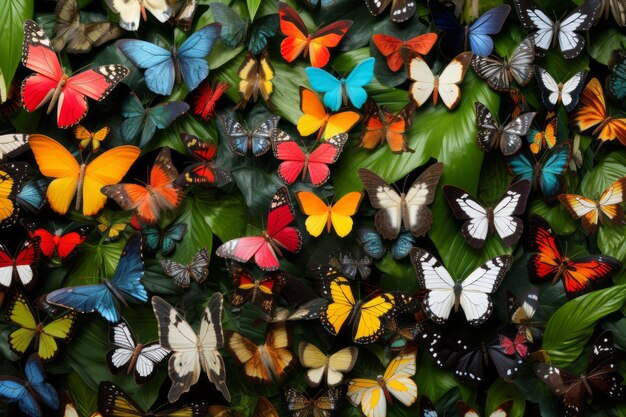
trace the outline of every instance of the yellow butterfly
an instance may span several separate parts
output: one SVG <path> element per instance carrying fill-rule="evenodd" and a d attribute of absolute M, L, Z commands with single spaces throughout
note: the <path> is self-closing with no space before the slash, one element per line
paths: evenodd
<path fill-rule="evenodd" d="M 326 376 L 327 386 L 333 386 L 341 383 L 344 373 L 351 371 L 356 362 L 358 354 L 358 349 L 353 346 L 342 349 L 329 356 L 322 353 L 319 348 L 312 344 L 307 342 L 301 342 L 299 346 L 299 356 L 301 364 L 306 368 L 310 368 L 305 373 L 304 378 L 307 384 L 312 387 L 318 387 Z"/>
<path fill-rule="evenodd" d="M 393 397 L 409 408 L 417 399 L 417 386 L 412 377 L 416 371 L 416 356 L 415 351 L 408 353 L 401 353 L 391 360 L 385 371 L 383 376 L 375 380 L 360 378 L 355 378 L 348 381 L 348 386 L 347 395 L 351 403 L 356 406 L 361 405 L 361 410 L 366 417 L 386 417 L 387 403 Z"/>
<path fill-rule="evenodd" d="M 76 313 L 69 312 L 54 320 L 47 324 L 41 323 L 37 323 L 32 310 L 26 299 L 22 293 L 16 292 L 12 299 L 7 312 L 6 320 L 21 327 L 9 334 L 9 346 L 17 355 L 23 355 L 35 339 L 35 347 L 42 360 L 48 360 L 55 356 L 58 351 L 57 339 L 67 342 L 71 335 L 72 330 L 76 320 Z"/>
<path fill-rule="evenodd" d="M 265 102 L 271 105 L 270 97 L 273 92 L 273 84 L 271 80 L 274 78 L 274 70 L 269 59 L 268 51 L 265 50 L 258 61 L 252 53 L 248 53 L 238 72 L 239 77 L 241 78 L 238 89 L 241 99 L 240 103 L 236 106 L 242 110 L 251 99 L 255 102 L 258 100 L 258 96 L 261 95 Z"/>
<path fill-rule="evenodd" d="M 120 238 L 120 233 L 124 231 L 128 224 L 125 222 L 119 221 L 112 221 L 106 214 L 102 214 L 97 218 L 98 224 L 98 230 L 103 237 L 104 237 L 106 241 L 115 241 Z"/>
<path fill-rule="evenodd" d="M 19 209 L 15 201 L 26 179 L 30 175 L 31 170 L 27 163 L 19 162 L 14 162 L 0 165 L 0 229 L 13 224 L 18 220 Z"/>
<path fill-rule="evenodd" d="M 339 237 L 345 237 L 351 232 L 353 224 L 352 216 L 356 213 L 363 197 L 363 192 L 350 192 L 337 201 L 334 205 L 327 204 L 312 192 L 304 191 L 296 192 L 296 197 L 299 203 L 301 210 L 304 214 L 310 216 L 305 220 L 305 225 L 307 230 L 311 236 L 318 237 L 325 228 L 329 234 L 332 226 Z"/>
<path fill-rule="evenodd" d="M 50 184 L 47 190 L 47 198 L 53 210 L 62 215 L 66 214 L 75 195 L 76 203 L 75 209 L 79 210 L 82 204 L 82 211 L 85 216 L 92 216 L 99 212 L 105 205 L 107 197 L 99 191 L 102 187 L 119 183 L 141 152 L 138 147 L 129 145 L 120 146 L 109 150 L 103 153 L 89 163 L 79 163 L 65 147 L 55 140 L 47 136 L 36 134 L 32 134 L 29 142 L 40 170 L 44 176 L 55 178 Z"/>
<path fill-rule="evenodd" d="M 105 127 L 93 133 L 81 125 L 79 124 L 74 127 L 74 134 L 76 139 L 80 141 L 79 147 L 81 151 L 86 149 L 91 142 L 93 153 L 97 153 L 100 149 L 100 144 L 106 137 L 110 131 L 110 127 Z"/>

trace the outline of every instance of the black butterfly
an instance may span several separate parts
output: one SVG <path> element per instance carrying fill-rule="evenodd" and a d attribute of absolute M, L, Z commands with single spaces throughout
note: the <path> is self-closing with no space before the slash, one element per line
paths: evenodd
<path fill-rule="evenodd" d="M 391 3 L 391 20 L 397 23 L 403 22 L 411 18 L 414 14 L 417 8 L 415 0 L 365 0 L 366 5 L 371 14 L 375 16 L 380 15 Z"/>
<path fill-rule="evenodd" d="M 344 275 L 351 279 L 356 279 L 358 273 L 362 279 L 367 280 L 371 273 L 372 258 L 370 256 L 366 255 L 359 259 L 353 257 L 344 253 L 340 253 L 338 257 L 331 257 L 329 264 L 335 268 L 342 271 Z"/>
<path fill-rule="evenodd" d="M 522 86 L 526 86 L 533 77 L 533 63 L 535 56 L 535 48 L 531 38 L 526 38 L 512 53 L 509 60 L 492 57 L 483 57 L 479 55 L 474 55 L 472 61 L 472 66 L 477 75 L 486 80 L 489 86 L 498 91 L 507 91 L 510 87 L 513 80 Z"/>
<path fill-rule="evenodd" d="M 177 286 L 184 288 L 189 288 L 192 278 L 200 284 L 207 278 L 208 274 L 209 257 L 207 248 L 203 248 L 194 256 L 190 264 L 185 265 L 172 260 L 166 259 L 161 260 L 160 262 L 165 274 L 171 278 Z"/>
<path fill-rule="evenodd" d="M 505 156 L 509 156 L 518 152 L 522 145 L 522 137 L 525 137 L 537 112 L 528 112 L 522 114 L 505 125 L 499 125 L 495 118 L 488 108 L 479 102 L 475 102 L 476 118 L 476 124 L 478 128 L 477 139 L 478 144 L 482 151 L 488 152 L 498 147 Z"/>
<path fill-rule="evenodd" d="M 310 416 L 321 417 L 330 417 L 337 408 L 343 397 L 345 390 L 345 386 L 335 386 L 319 394 L 315 398 L 311 398 L 306 394 L 302 393 L 290 387 L 283 388 L 283 396 L 288 409 L 294 417 L 306 417 Z"/>

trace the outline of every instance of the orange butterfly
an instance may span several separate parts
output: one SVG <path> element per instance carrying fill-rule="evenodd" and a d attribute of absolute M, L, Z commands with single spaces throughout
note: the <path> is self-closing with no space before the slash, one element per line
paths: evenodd
<path fill-rule="evenodd" d="M 555 146 L 557 139 L 557 117 L 555 112 L 549 112 L 546 117 L 546 123 L 544 131 L 532 128 L 528 130 L 527 139 L 530 144 L 530 149 L 533 154 L 537 154 L 544 149 L 550 149 Z"/>
<path fill-rule="evenodd" d="M 172 210 L 180 206 L 184 196 L 183 189 L 174 183 L 178 176 L 178 172 L 171 161 L 170 149 L 166 147 L 160 151 L 151 169 L 148 185 L 144 186 L 126 183 L 102 187 L 102 193 L 117 202 L 123 210 L 135 210 L 139 220 L 147 224 L 152 224 L 158 221 L 162 212 L 166 210 Z"/>
<path fill-rule="evenodd" d="M 282 32 L 286 37 L 281 44 L 281 54 L 287 62 L 293 62 L 302 52 L 304 56 L 310 55 L 311 66 L 319 68 L 324 67 L 328 62 L 330 58 L 329 48 L 337 46 L 352 24 L 352 20 L 342 20 L 335 22 L 320 29 L 312 35 L 310 35 L 304 23 L 295 10 L 285 3 L 279 1 L 279 9 L 280 27 Z"/>
<path fill-rule="evenodd" d="M 407 140 L 406 131 L 411 128 L 413 120 L 413 116 L 416 109 L 415 103 L 411 102 L 395 115 L 384 107 L 380 108 L 374 101 L 368 101 L 366 109 L 366 114 L 364 122 L 365 128 L 359 139 L 357 146 L 367 149 L 374 149 L 381 145 L 385 140 L 393 153 L 414 152 L 408 145 Z"/>
<path fill-rule="evenodd" d="M 399 71 L 402 66 L 413 58 L 418 55 L 427 55 L 437 40 L 437 34 L 433 33 L 426 33 L 405 41 L 396 38 L 388 35 L 380 34 L 373 35 L 372 39 L 375 45 L 382 55 L 386 57 L 387 63 L 391 71 L 395 72 Z"/>
<path fill-rule="evenodd" d="M 317 131 L 318 133 L 317 140 L 330 138 L 338 134 L 349 132 L 361 118 L 359 114 L 353 111 L 345 111 L 333 114 L 328 113 L 322 103 L 314 92 L 301 86 L 300 91 L 300 109 L 304 113 L 298 120 L 297 127 L 301 136 L 308 136 Z"/>
<path fill-rule="evenodd" d="M 602 141 L 610 141 L 617 138 L 623 145 L 626 145 L 626 118 L 617 119 L 610 116 L 607 110 L 604 95 L 601 84 L 597 78 L 593 78 L 586 86 L 581 96 L 579 108 L 575 114 L 573 120 L 580 130 L 584 131 L 592 127 L 597 126 L 592 134 Z"/>
<path fill-rule="evenodd" d="M 95 132 L 91 132 L 80 124 L 79 124 L 74 127 L 74 134 L 76 139 L 80 141 L 79 145 L 80 151 L 85 150 L 91 143 L 93 153 L 97 153 L 100 149 L 100 144 L 106 137 L 110 133 L 110 128 L 106 127 L 102 128 Z"/>

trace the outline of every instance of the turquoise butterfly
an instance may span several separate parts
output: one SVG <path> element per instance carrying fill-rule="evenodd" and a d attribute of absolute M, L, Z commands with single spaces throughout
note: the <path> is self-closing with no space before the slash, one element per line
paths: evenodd
<path fill-rule="evenodd" d="M 626 96 L 626 53 L 619 51 L 614 51 L 609 64 L 609 68 L 612 73 L 606 78 L 606 87 L 610 94 L 618 100 L 623 100 Z"/>

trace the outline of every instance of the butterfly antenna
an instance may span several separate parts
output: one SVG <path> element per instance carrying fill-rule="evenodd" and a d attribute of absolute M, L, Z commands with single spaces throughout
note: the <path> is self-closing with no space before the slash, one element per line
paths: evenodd
<path fill-rule="evenodd" d="M 77 73 L 82 71 L 87 68 L 93 65 L 94 64 L 88 64 L 86 65 L 85 65 L 76 70 L 75 70 L 69 75 L 71 76 Z M 61 60 L 60 62 L 62 62 Z"/>

